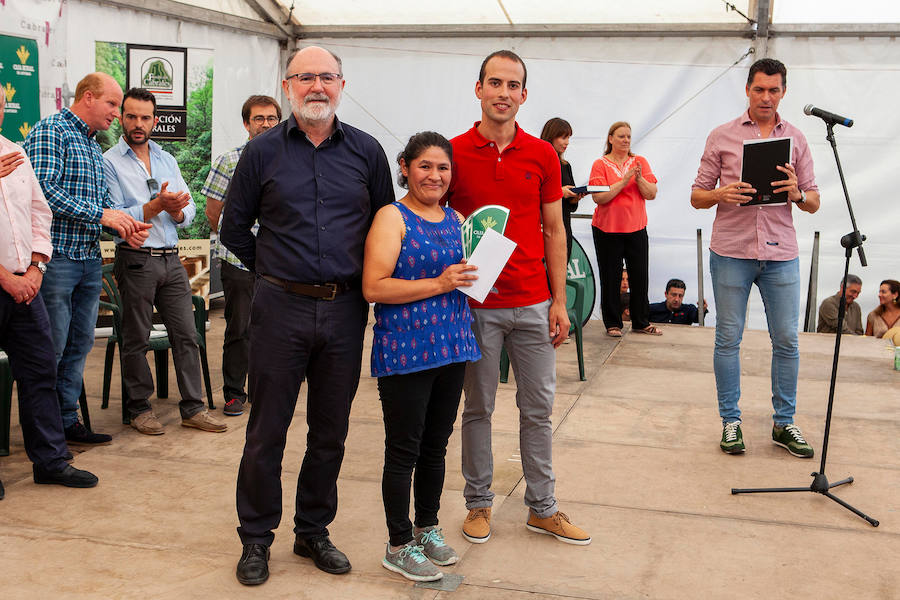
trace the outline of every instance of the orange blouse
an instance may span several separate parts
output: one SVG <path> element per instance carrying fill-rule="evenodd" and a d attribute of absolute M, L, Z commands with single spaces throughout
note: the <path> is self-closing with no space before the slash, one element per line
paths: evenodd
<path fill-rule="evenodd" d="M 607 233 L 631 233 L 647 227 L 647 217 L 644 200 L 637 185 L 633 178 L 622 191 L 606 204 L 596 206 L 592 221 L 593 226 Z M 639 156 L 630 156 L 621 168 L 604 156 L 594 162 L 591 171 L 589 185 L 611 185 L 623 179 L 623 175 L 631 168 L 635 161 L 640 162 L 643 178 L 652 183 L 658 183 L 645 157 Z"/>

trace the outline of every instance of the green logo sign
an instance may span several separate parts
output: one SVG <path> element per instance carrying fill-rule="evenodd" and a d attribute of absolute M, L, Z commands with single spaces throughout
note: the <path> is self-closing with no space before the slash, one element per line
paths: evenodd
<path fill-rule="evenodd" d="M 493 229 L 502 235 L 504 233 L 510 210 L 500 205 L 487 205 L 476 210 L 464 221 L 461 227 L 462 231 L 464 257 L 468 259 L 478 244 L 487 229 Z"/>
<path fill-rule="evenodd" d="M 0 126 L 0 133 L 15 143 L 23 141 L 36 122 L 40 119 L 38 63 L 38 43 L 32 39 L 0 35 L 0 93 L 4 94 L 6 103 L 3 122 Z"/>
<path fill-rule="evenodd" d="M 596 284 L 592 267 L 590 262 L 581 245 L 578 240 L 573 238 L 572 253 L 567 268 L 567 279 L 579 281 L 584 285 L 584 308 L 583 313 L 579 316 L 582 321 L 582 326 L 586 325 L 592 313 L 596 299 Z M 567 296 L 567 308 L 572 308 L 574 304 L 574 297 Z"/>
<path fill-rule="evenodd" d="M 142 86 L 152 92 L 171 92 L 173 89 L 173 69 L 171 64 L 165 59 L 157 57 L 146 59 L 141 66 L 141 78 Z"/>

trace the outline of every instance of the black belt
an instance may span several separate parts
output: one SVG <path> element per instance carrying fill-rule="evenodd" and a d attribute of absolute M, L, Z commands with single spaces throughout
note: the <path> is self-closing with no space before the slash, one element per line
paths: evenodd
<path fill-rule="evenodd" d="M 284 280 L 274 276 L 262 274 L 262 278 L 282 288 L 289 293 L 325 300 L 334 300 L 338 294 L 345 293 L 359 287 L 359 285 L 351 282 L 333 282 L 318 284 L 308 284 Z"/>
<path fill-rule="evenodd" d="M 135 248 L 123 243 L 117 245 L 117 249 L 135 252 L 139 252 L 149 254 L 152 256 L 157 256 L 178 255 L 178 247 L 168 248 L 153 248 L 143 247 Z"/>

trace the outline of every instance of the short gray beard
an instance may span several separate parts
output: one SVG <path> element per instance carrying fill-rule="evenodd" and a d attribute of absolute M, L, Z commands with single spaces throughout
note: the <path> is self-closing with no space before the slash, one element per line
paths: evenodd
<path fill-rule="evenodd" d="M 318 123 L 328 121 L 334 116 L 336 109 L 340 102 L 340 96 L 336 97 L 333 106 L 329 97 L 324 94 L 310 94 L 301 98 L 297 98 L 293 93 L 289 97 L 293 112 L 298 120 L 311 123 Z M 324 106 L 319 106 L 308 104 L 306 99 L 313 100 L 324 100 L 328 103 Z"/>

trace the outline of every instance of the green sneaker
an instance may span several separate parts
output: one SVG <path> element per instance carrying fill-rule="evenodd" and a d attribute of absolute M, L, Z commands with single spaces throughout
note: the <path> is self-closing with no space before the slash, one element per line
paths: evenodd
<path fill-rule="evenodd" d="M 745 447 L 742 436 L 740 420 L 739 421 L 728 422 L 723 425 L 723 431 L 720 443 L 720 447 L 723 452 L 730 454 L 736 454 L 745 452 Z"/>
<path fill-rule="evenodd" d="M 793 424 L 789 424 L 783 427 L 773 426 L 772 435 L 773 443 L 786 449 L 792 455 L 802 458 L 812 458 L 814 454 L 813 448 L 807 443 L 798 427 Z"/>

